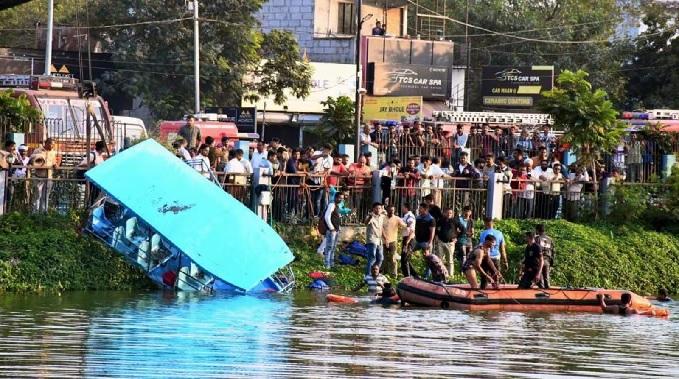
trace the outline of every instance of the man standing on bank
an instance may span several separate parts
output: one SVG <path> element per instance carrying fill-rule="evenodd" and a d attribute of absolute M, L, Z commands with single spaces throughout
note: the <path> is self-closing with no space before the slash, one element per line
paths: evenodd
<path fill-rule="evenodd" d="M 536 227 L 536 243 L 540 246 L 544 260 L 544 263 L 542 267 L 541 278 L 542 276 L 542 288 L 548 289 L 550 285 L 550 272 L 554 262 L 555 252 L 553 241 L 546 233 L 544 224 L 538 224 Z"/>
<path fill-rule="evenodd" d="M 195 125 L 196 117 L 190 114 L 187 118 L 187 123 L 179 129 L 178 134 L 181 137 L 187 142 L 187 149 L 196 148 L 200 146 L 202 139 L 201 133 L 199 128 Z"/>
<path fill-rule="evenodd" d="M 502 232 L 494 228 L 494 220 L 490 217 L 486 216 L 484 219 L 485 228 L 480 235 L 480 241 L 485 241 L 486 236 L 493 235 L 495 238 L 496 243 L 490 251 L 489 255 L 498 271 L 500 271 L 502 266 L 506 271 L 508 268 L 508 262 L 506 252 L 506 245 L 503 234 Z"/>

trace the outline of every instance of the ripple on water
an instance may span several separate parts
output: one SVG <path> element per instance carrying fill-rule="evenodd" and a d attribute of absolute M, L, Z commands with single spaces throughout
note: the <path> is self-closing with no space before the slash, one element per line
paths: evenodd
<path fill-rule="evenodd" d="M 329 305 L 306 294 L 271 298 L 146 294 L 86 293 L 65 295 L 60 298 L 8 296 L 0 300 L 0 376 L 9 377 L 291 377 L 299 378 L 344 377 L 577 377 L 633 378 L 638 377 L 679 377 L 679 322 L 676 317 L 669 320 L 574 314 L 476 313 L 422 309 L 385 308 L 365 305 Z"/>

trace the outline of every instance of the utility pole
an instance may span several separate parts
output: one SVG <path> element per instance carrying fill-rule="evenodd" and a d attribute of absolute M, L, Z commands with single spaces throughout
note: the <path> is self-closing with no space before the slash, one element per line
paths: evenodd
<path fill-rule="evenodd" d="M 465 16 L 465 42 L 466 58 L 466 62 L 464 86 L 464 111 L 470 111 L 469 106 L 469 95 L 471 92 L 469 87 L 471 82 L 470 79 L 471 50 L 470 47 L 468 27 L 469 21 L 469 0 L 466 1 Z"/>
<path fill-rule="evenodd" d="M 44 75 L 51 75 L 52 55 L 52 47 L 53 25 L 53 16 L 54 0 L 48 0 L 48 19 L 47 24 L 46 43 L 45 60 L 45 64 Z"/>
<path fill-rule="evenodd" d="M 360 59 L 361 55 L 361 30 L 363 22 L 361 9 L 362 5 L 362 0 L 356 0 L 355 4 L 356 6 L 356 35 L 355 58 L 356 70 L 355 103 L 355 126 L 356 136 L 354 154 L 354 161 L 357 162 L 360 154 L 361 115 L 362 111 L 361 97 L 362 95 L 360 91 L 361 87 L 362 72 Z"/>
<path fill-rule="evenodd" d="M 198 0 L 193 0 L 193 8 L 194 30 L 194 74 L 195 108 L 195 112 L 196 114 L 200 113 L 200 83 L 199 50 L 199 21 L 198 4 Z"/>

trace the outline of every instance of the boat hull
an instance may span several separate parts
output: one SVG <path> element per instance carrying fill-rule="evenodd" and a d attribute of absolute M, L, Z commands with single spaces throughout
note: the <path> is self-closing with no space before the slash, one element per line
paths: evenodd
<path fill-rule="evenodd" d="M 525 311 L 602 313 L 597 294 L 605 296 L 609 305 L 620 304 L 620 296 L 629 291 L 602 289 L 576 289 L 560 288 L 540 289 L 536 288 L 528 289 L 519 289 L 514 285 L 504 285 L 496 289 L 492 288 L 484 289 L 473 289 L 466 285 L 446 285 L 430 282 L 409 277 L 404 279 L 398 284 L 397 291 L 403 303 L 412 305 L 475 311 Z M 632 293 L 632 307 L 641 310 L 652 309 L 653 305 L 643 297 Z"/>

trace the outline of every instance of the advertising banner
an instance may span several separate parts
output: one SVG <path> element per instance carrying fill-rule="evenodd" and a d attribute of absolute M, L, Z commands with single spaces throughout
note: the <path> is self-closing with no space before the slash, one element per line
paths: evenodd
<path fill-rule="evenodd" d="M 540 92 L 551 90 L 553 86 L 554 74 L 554 66 L 484 66 L 482 72 L 482 92 L 483 106 L 494 108 L 533 108 L 537 103 L 540 98 Z"/>
<path fill-rule="evenodd" d="M 385 97 L 374 97 L 366 96 L 363 100 L 363 120 L 367 122 L 373 120 L 382 120 L 411 121 L 421 119 L 422 111 L 422 102 L 423 100 L 421 96 Z"/>
<path fill-rule="evenodd" d="M 259 100 L 256 104 L 245 101 L 241 102 L 243 106 L 256 106 L 259 112 L 265 111 L 278 111 L 292 113 L 323 113 L 324 108 L 321 102 L 326 101 L 328 97 L 336 98 L 340 96 L 347 96 L 354 100 L 356 93 L 355 89 L 356 73 L 356 66 L 352 64 L 342 64 L 309 62 L 313 70 L 312 74 L 310 93 L 305 99 L 295 97 L 286 89 L 287 99 L 286 103 L 278 105 L 274 102 L 273 98 L 267 98 Z"/>
<path fill-rule="evenodd" d="M 205 107 L 205 113 L 215 113 L 227 116 L 227 119 L 222 121 L 232 122 L 236 124 L 240 132 L 255 132 L 256 109 L 253 107 Z"/>
<path fill-rule="evenodd" d="M 446 99 L 450 97 L 450 72 L 448 67 L 438 66 L 383 63 L 370 63 L 368 69 L 368 76 L 367 85 L 370 94 L 374 96 L 421 96 L 426 99 Z"/>

